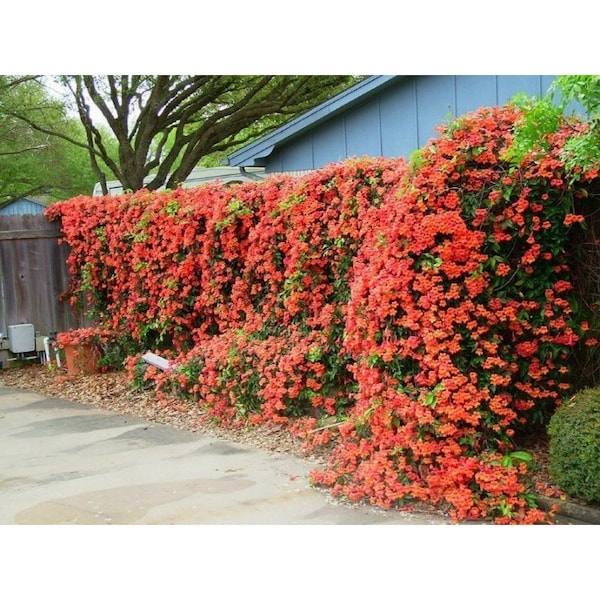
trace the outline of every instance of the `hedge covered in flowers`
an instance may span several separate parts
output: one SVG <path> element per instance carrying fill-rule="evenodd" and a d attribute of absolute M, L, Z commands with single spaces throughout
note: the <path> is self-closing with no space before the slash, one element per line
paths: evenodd
<path fill-rule="evenodd" d="M 167 378 L 197 398 L 209 416 L 226 424 L 242 419 L 254 422 L 288 422 L 310 442 L 331 444 L 329 465 L 313 475 L 315 484 L 330 486 L 334 494 L 391 508 L 416 500 L 449 506 L 456 520 L 493 517 L 499 522 L 534 522 L 545 518 L 532 504 L 525 481 L 528 456 L 515 448 L 515 431 L 546 420 L 569 389 L 569 359 L 577 345 L 586 344 L 587 320 L 575 302 L 570 245 L 573 230 L 584 218 L 573 209 L 598 178 L 595 170 L 567 179 L 559 153 L 570 130 L 565 127 L 549 141 L 549 151 L 530 155 L 518 166 L 504 156 L 519 112 L 515 107 L 483 109 L 454 122 L 408 163 L 402 159 L 355 159 L 327 167 L 299 179 L 282 176 L 229 187 L 218 184 L 160 193 L 141 192 L 102 199 L 78 197 L 48 208 L 50 218 L 60 218 L 70 254 L 73 299 L 85 293 L 95 321 L 128 341 L 132 362 L 147 348 L 167 354 L 177 366 L 170 374 L 155 374 L 157 381 Z M 335 419 L 338 425 L 323 427 L 325 417 Z"/>

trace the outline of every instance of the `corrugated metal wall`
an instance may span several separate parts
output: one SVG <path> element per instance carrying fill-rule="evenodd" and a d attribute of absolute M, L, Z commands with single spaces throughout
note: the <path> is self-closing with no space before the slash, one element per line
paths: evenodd
<path fill-rule="evenodd" d="M 66 261 L 69 251 L 68 246 L 58 243 L 60 232 L 59 223 L 52 223 L 43 215 L 10 215 L 0 217 L 0 331 L 6 335 L 8 325 L 31 323 L 40 334 L 45 335 L 80 325 L 68 304 L 59 300 L 59 296 L 66 290 L 68 283 L 68 272 Z"/>

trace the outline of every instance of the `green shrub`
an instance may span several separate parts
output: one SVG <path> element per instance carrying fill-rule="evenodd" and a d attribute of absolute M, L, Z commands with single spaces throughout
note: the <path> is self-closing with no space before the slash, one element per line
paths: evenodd
<path fill-rule="evenodd" d="M 554 484 L 573 497 L 589 502 L 600 502 L 600 388 L 583 390 L 559 408 L 551 418 L 548 431 L 550 437 L 549 452 L 549 474 Z"/>
<path fill-rule="evenodd" d="M 98 363 L 102 370 L 111 371 L 118 371 L 124 369 L 125 360 L 130 356 L 140 352 L 140 345 L 133 340 L 130 335 L 124 334 L 111 334 L 109 339 L 102 345 L 102 355 Z"/>

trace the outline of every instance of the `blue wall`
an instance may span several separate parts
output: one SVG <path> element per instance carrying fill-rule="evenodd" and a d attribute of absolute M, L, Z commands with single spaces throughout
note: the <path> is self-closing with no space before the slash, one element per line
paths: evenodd
<path fill-rule="evenodd" d="M 42 214 L 45 209 L 44 205 L 38 202 L 25 198 L 24 198 L 7 203 L 0 207 L 0 215 L 13 215 L 36 214 Z"/>
<path fill-rule="evenodd" d="M 498 75 L 443 75 L 400 77 L 378 93 L 368 98 L 362 103 L 336 116 L 274 150 L 267 158 L 265 167 L 267 172 L 310 170 L 354 156 L 408 156 L 437 134 L 434 128 L 453 118 L 484 106 L 503 105 L 518 92 L 523 92 L 529 96 L 543 96 L 547 91 L 555 76 L 525 75 L 514 76 Z"/>

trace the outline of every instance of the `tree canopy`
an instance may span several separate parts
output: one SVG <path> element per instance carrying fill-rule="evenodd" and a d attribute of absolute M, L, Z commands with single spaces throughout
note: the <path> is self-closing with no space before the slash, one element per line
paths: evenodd
<path fill-rule="evenodd" d="M 105 192 L 107 178 L 119 179 L 125 189 L 135 190 L 145 187 L 152 190 L 162 186 L 173 188 L 183 181 L 200 162 L 208 156 L 232 150 L 318 104 L 356 81 L 352 76 L 322 76 L 218 75 L 196 76 L 170 75 L 108 75 L 104 76 L 76 75 L 56 78 L 68 92 L 86 133 L 85 141 L 68 138 L 74 143 L 87 149 L 92 167 Z M 114 139 L 118 147 L 116 156 L 109 150 Z M 51 129 L 39 125 L 38 130 L 52 135 Z M 143 182 L 150 175 L 151 181 Z"/>
<path fill-rule="evenodd" d="M 69 118 L 61 101 L 53 97 L 44 86 L 41 79 L 31 76 L 0 76 L 0 203 L 27 196 L 47 195 L 59 200 L 88 191 L 91 187 L 95 178 L 84 149 L 73 146 L 67 139 L 84 141 L 83 129 L 77 119 Z M 49 135 L 51 130 L 57 135 Z"/>

